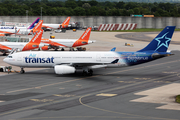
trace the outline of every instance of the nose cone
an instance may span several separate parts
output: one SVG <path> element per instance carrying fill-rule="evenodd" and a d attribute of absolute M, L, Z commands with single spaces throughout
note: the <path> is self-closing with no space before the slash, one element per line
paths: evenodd
<path fill-rule="evenodd" d="M 7 63 L 7 58 L 4 58 L 3 61 Z"/>

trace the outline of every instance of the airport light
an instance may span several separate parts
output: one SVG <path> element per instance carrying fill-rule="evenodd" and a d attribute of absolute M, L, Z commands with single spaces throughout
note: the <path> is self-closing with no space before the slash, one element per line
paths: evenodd
<path fill-rule="evenodd" d="M 42 19 L 42 8 L 44 7 L 41 7 L 41 21 Z"/>

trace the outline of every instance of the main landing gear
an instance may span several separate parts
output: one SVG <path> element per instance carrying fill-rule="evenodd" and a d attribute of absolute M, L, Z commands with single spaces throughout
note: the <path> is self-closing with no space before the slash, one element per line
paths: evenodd
<path fill-rule="evenodd" d="M 94 75 L 93 74 L 93 70 L 91 69 L 87 70 L 83 70 L 83 74 L 82 72 L 83 76 L 89 75 L 90 76 Z"/>
<path fill-rule="evenodd" d="M 20 72 L 21 74 L 25 73 L 24 69 L 21 67 L 21 71 Z"/>

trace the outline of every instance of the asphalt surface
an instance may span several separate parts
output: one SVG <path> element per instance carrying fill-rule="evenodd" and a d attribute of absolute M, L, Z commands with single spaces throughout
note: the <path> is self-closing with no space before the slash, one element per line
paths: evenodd
<path fill-rule="evenodd" d="M 56 75 L 53 69 L 49 69 L 27 72 L 24 74 L 11 74 L 3 76 L 0 76 L 0 120 L 115 120 L 113 119 L 122 120 L 179 120 L 180 118 L 178 110 L 173 110 L 157 109 L 155 108 L 164 105 L 162 104 L 134 102 L 130 101 L 144 96 L 135 95 L 135 93 L 146 90 L 155 88 L 173 83 L 180 83 L 180 51 L 175 51 L 173 56 L 166 57 L 147 63 L 130 67 L 116 68 L 102 69 L 94 70 L 94 76 L 82 76 L 81 70 L 77 74 L 63 75 Z"/>
<path fill-rule="evenodd" d="M 153 38 L 146 35 L 151 34 L 159 34 L 159 32 L 134 32 L 136 33 L 131 33 L 119 34 L 115 35 L 115 37 L 128 40 L 141 41 L 145 42 L 149 42 L 153 40 Z M 180 45 L 180 41 L 171 41 L 171 45 L 172 44 Z"/>

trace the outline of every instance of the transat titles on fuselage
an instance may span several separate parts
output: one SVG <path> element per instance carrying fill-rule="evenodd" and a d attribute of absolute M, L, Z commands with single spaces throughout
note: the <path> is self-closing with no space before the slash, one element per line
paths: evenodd
<path fill-rule="evenodd" d="M 48 56 L 48 58 L 44 58 L 36 57 L 36 54 L 32 54 L 34 55 L 30 54 L 29 57 L 25 57 L 25 62 L 28 63 L 54 63 L 54 57 L 49 58 Z"/>

